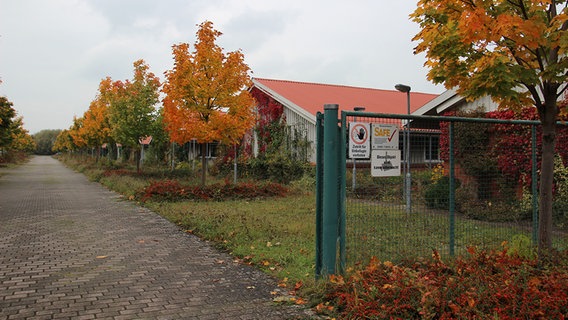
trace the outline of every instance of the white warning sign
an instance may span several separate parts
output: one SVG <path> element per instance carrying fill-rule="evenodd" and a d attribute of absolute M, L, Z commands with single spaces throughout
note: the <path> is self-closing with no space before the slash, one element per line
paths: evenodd
<path fill-rule="evenodd" d="M 370 156 L 370 123 L 354 122 L 349 122 L 349 157 L 356 159 L 368 159 Z"/>
<path fill-rule="evenodd" d="M 400 150 L 392 150 L 385 149 L 381 150 L 372 150 L 371 157 L 371 176 L 376 177 L 400 176 L 401 172 L 401 154 Z"/>

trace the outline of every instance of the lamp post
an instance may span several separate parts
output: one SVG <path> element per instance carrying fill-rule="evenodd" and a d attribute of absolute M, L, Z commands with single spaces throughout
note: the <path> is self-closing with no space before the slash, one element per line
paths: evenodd
<path fill-rule="evenodd" d="M 411 214 L 411 183 L 410 160 L 410 119 L 407 119 L 407 125 L 405 139 L 404 139 L 406 167 L 405 185 L 406 207 L 406 212 Z M 396 84 L 395 89 L 399 91 L 407 94 L 407 114 L 410 115 L 410 95 L 411 87 L 407 85 L 401 84 Z"/>
<path fill-rule="evenodd" d="M 356 160 L 354 156 L 352 159 L 352 191 L 355 191 L 356 189 Z M 365 107 L 360 106 L 356 106 L 355 108 L 354 106 L 354 111 L 359 112 L 364 111 L 365 109 Z M 354 122 L 358 121 L 357 120 L 356 116 L 355 118 L 354 116 Z"/>

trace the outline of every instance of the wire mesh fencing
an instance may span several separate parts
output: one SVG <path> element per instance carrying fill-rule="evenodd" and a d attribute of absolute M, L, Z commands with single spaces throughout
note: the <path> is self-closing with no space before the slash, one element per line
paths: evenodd
<path fill-rule="evenodd" d="M 486 249 L 498 249 L 505 243 L 516 248 L 530 249 L 536 241 L 538 216 L 538 171 L 540 143 L 538 122 L 524 121 L 504 121 L 492 119 L 478 119 L 384 115 L 364 113 L 342 112 L 342 133 L 346 142 L 345 195 L 345 246 L 347 265 L 364 263 L 373 256 L 381 260 L 397 261 L 431 255 L 435 251 L 446 256 L 464 253 L 470 245 Z M 568 189 L 568 179 L 563 181 L 563 172 L 559 172 L 555 182 L 556 190 L 554 202 L 555 230 L 553 237 L 554 246 L 566 249 L 568 241 L 564 224 L 568 215 L 568 202 L 561 193 L 563 182 Z M 358 142 L 363 139 L 366 131 L 369 149 L 359 154 Z M 564 169 L 561 160 L 556 167 Z M 561 125 L 560 131 L 567 130 Z"/>

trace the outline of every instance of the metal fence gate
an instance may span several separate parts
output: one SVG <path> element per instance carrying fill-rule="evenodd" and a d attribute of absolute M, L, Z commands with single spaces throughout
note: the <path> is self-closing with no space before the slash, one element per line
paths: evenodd
<path fill-rule="evenodd" d="M 338 105 L 324 105 L 324 113 L 317 116 L 316 217 L 316 276 L 343 273 L 347 267 L 366 262 L 373 256 L 382 261 L 397 261 L 429 256 L 435 250 L 444 257 L 462 253 L 470 246 L 492 249 L 500 248 L 505 241 L 514 246 L 531 248 L 537 242 L 538 216 L 538 176 L 540 123 L 536 121 L 483 119 L 474 118 L 377 114 L 342 110 L 339 118 Z M 555 199 L 555 216 L 560 223 L 568 217 L 568 191 L 566 198 Z M 568 241 L 563 224 L 559 223 L 553 236 L 555 246 L 566 248 Z M 564 131 L 568 128 L 559 124 Z"/>

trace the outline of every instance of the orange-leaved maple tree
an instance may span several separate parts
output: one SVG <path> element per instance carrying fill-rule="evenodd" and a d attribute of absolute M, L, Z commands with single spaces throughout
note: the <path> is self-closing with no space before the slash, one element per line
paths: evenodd
<path fill-rule="evenodd" d="M 73 149 L 80 149 L 88 146 L 82 134 L 81 129 L 82 128 L 84 119 L 81 117 L 74 116 L 73 118 L 73 122 L 69 129 L 69 137 L 70 135 L 72 141 Z"/>
<path fill-rule="evenodd" d="M 75 147 L 73 143 L 73 139 L 68 129 L 63 129 L 57 136 L 53 145 L 52 150 L 54 152 L 61 152 L 70 151 L 75 149 Z"/>
<path fill-rule="evenodd" d="M 500 104 L 501 108 L 517 109 L 523 106 L 532 105 L 536 108 L 542 125 L 542 160 L 540 173 L 539 212 L 539 251 L 551 248 L 554 154 L 556 139 L 556 122 L 560 114 L 566 112 L 558 102 L 566 89 L 568 66 L 568 37 L 566 33 L 568 26 L 567 0 L 420 0 L 411 18 L 420 25 L 421 30 L 414 38 L 418 43 L 415 53 L 426 53 L 426 66 L 430 68 L 428 78 L 435 83 L 443 83 L 448 88 L 456 88 L 457 93 L 471 100 L 488 94 Z"/>
<path fill-rule="evenodd" d="M 97 148 L 97 160 L 100 155 L 101 146 L 105 143 L 109 143 L 111 139 L 111 130 L 109 116 L 109 106 L 105 96 L 107 93 L 107 89 L 110 82 L 110 78 L 102 79 L 99 85 L 99 92 L 94 100 L 91 101 L 89 108 L 84 114 L 82 118 L 82 124 L 80 128 L 78 128 L 78 132 L 87 147 Z"/>
<path fill-rule="evenodd" d="M 206 143 L 217 141 L 226 144 L 236 144 L 254 124 L 254 115 L 253 111 L 254 101 L 247 89 L 251 84 L 248 65 L 244 61 L 244 55 L 240 50 L 224 53 L 222 48 L 215 43 L 217 39 L 222 33 L 213 28 L 213 22 L 207 21 L 200 24 L 193 52 L 190 52 L 190 46 L 186 43 L 174 45 L 173 50 L 174 65 L 173 69 L 165 72 L 166 81 L 163 87 L 165 95 L 163 102 L 163 113 L 165 126 L 172 141 L 182 144 L 194 139 L 202 145 L 201 153 L 202 159 L 202 173 L 201 182 L 205 185 L 206 177 Z"/>

